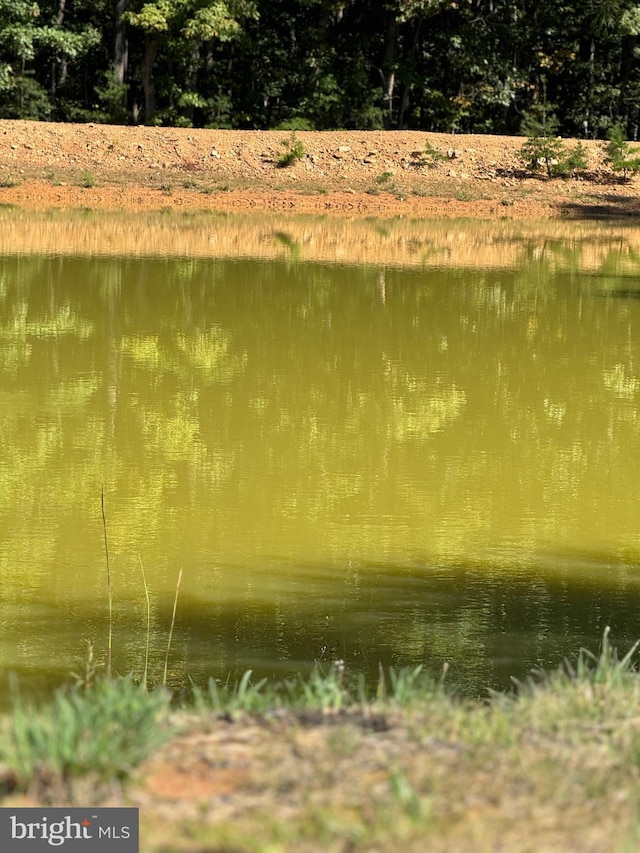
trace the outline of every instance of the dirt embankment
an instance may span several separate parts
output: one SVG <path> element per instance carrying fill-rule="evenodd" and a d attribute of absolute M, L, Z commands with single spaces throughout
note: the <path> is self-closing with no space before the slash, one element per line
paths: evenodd
<path fill-rule="evenodd" d="M 539 219 L 562 215 L 576 217 L 631 216 L 640 213 L 640 178 L 623 182 L 606 167 L 602 143 L 584 142 L 589 167 L 580 178 L 553 179 L 525 174 L 519 155 L 523 138 L 394 132 L 299 132 L 294 138 L 288 132 L 228 131 L 0 121 L 0 203 L 42 208 L 65 207 L 140 210 L 172 208 L 206 210 L 266 210 L 357 215 Z M 284 167 L 279 161 L 300 142 L 299 157 Z"/>

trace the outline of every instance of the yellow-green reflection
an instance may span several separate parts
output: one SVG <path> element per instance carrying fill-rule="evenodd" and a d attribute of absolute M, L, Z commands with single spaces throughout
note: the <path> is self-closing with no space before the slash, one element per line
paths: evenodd
<path fill-rule="evenodd" d="M 255 261 L 7 256 L 0 263 L 0 643 L 3 669 L 66 674 L 87 636 L 104 645 L 107 587 L 99 500 L 104 485 L 116 605 L 115 644 L 119 668 L 140 667 L 145 644 L 141 560 L 152 593 L 155 664 L 161 669 L 176 576 L 184 568 L 171 678 L 251 667 L 273 674 L 294 670 L 317 658 L 343 657 L 350 666 L 375 672 L 378 663 L 452 662 L 455 675 L 471 689 L 561 657 L 559 650 L 595 642 L 607 623 L 625 640 L 634 636 L 640 541 L 636 495 L 640 474 L 640 308 L 631 253 L 621 244 L 622 269 L 608 251 L 604 262 L 584 272 L 579 263 L 589 243 L 555 245 L 553 265 L 520 242 L 522 264 L 512 269 L 398 268 Z"/>

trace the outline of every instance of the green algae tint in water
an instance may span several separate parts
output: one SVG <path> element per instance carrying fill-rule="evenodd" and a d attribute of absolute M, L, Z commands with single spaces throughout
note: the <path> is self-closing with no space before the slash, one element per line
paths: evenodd
<path fill-rule="evenodd" d="M 99 493 L 104 484 L 115 605 L 114 651 L 117 670 L 143 670 L 146 619 L 140 562 L 144 565 L 152 601 L 152 670 L 161 675 L 178 571 L 184 569 L 170 664 L 173 685 L 252 668 L 257 675 L 283 676 L 335 658 L 375 679 L 378 664 L 451 666 L 450 678 L 472 693 L 504 686 L 536 665 L 553 665 L 585 643 L 594 650 L 606 624 L 624 650 L 640 633 L 638 485 L 640 481 L 640 304 L 629 278 L 595 268 L 587 272 L 530 260 L 517 269 L 393 269 L 256 261 L 17 256 L 0 261 L 0 664 L 35 688 L 64 679 L 83 655 L 83 639 L 93 639 L 104 658 L 107 630 L 107 590 Z"/>

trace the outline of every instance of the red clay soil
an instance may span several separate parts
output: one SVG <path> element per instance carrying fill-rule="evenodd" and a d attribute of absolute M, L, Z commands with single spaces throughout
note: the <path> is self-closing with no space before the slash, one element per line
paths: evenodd
<path fill-rule="evenodd" d="M 576 177 L 551 179 L 526 172 L 519 154 L 524 139 L 515 137 L 356 131 L 317 132 L 233 131 L 61 124 L 0 120 L 0 203 L 32 208 L 69 207 L 135 210 L 175 208 L 185 210 L 265 210 L 330 214 L 429 217 L 463 217 L 537 219 L 559 216 L 581 217 L 632 216 L 640 214 L 640 179 L 624 182 L 606 166 L 602 142 L 584 141 L 588 159 L 587 171 Z M 286 167 L 279 161 L 299 142 L 305 153 Z"/>

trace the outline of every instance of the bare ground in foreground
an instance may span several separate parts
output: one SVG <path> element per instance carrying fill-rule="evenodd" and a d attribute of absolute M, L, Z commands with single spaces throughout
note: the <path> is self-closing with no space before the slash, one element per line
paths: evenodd
<path fill-rule="evenodd" d="M 61 124 L 0 120 L 0 203 L 32 207 L 74 207 L 137 210 L 172 208 L 206 210 L 264 210 L 377 216 L 519 218 L 635 216 L 640 212 L 640 179 L 623 182 L 606 167 L 602 142 L 585 141 L 589 167 L 581 177 L 550 179 L 525 173 L 519 155 L 523 138 L 398 132 L 299 132 L 294 139 L 303 145 L 304 155 L 284 168 L 278 162 L 292 147 L 291 133 L 274 131 L 232 131 Z"/>
<path fill-rule="evenodd" d="M 522 719 L 480 705 L 471 710 L 435 702 L 410 710 L 398 709 L 295 713 L 283 711 L 234 719 L 220 715 L 179 717 L 179 734 L 134 772 L 133 780 L 124 787 L 101 788 L 99 796 L 89 779 L 74 783 L 73 795 L 42 789 L 27 796 L 8 795 L 0 803 L 5 808 L 43 804 L 129 806 L 140 808 L 141 853 L 348 853 L 356 851 L 463 853 L 467 851 L 621 853 L 638 849 L 640 838 L 638 820 L 637 715 L 610 708 L 605 722 L 597 723 L 602 696 L 586 696 L 549 711 L 537 706 Z M 582 720 L 581 704 L 592 706 Z"/>

